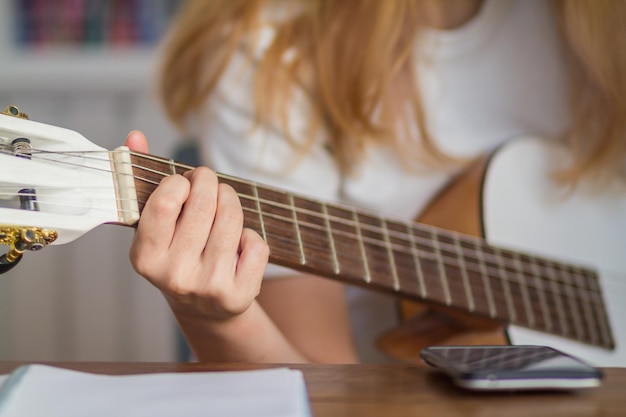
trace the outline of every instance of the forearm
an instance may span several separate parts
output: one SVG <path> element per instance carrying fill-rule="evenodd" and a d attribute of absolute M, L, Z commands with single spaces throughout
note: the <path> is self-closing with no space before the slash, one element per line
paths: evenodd
<path fill-rule="evenodd" d="M 255 300 L 246 312 L 226 321 L 216 322 L 196 317 L 192 317 L 174 312 L 175 316 L 191 348 L 197 359 L 202 362 L 240 362 L 263 363 L 302 363 L 309 362 L 306 357 L 293 346 L 267 315 Z"/>

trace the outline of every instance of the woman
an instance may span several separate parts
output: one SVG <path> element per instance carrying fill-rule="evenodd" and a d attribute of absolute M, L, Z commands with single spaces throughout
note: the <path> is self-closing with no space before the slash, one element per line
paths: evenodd
<path fill-rule="evenodd" d="M 573 153 L 572 163 L 558 174 L 558 180 L 572 184 L 588 179 L 600 182 L 620 174 L 626 152 L 625 123 L 618 117 L 626 111 L 625 51 L 626 9 L 618 1 L 462 0 L 334 1 L 188 0 L 168 37 L 162 77 L 162 96 L 168 114 L 184 133 L 197 138 L 203 164 L 222 172 L 331 201 L 338 201 L 410 220 L 421 213 L 435 194 L 477 159 L 515 135 L 532 134 L 567 143 Z M 130 256 L 137 270 L 163 291 L 198 359 L 207 361 L 332 362 L 380 361 L 385 359 L 374 347 L 374 338 L 397 319 L 394 299 L 350 288 L 322 279 L 271 266 L 259 291 L 267 249 L 255 234 L 242 230 L 239 205 L 228 186 L 217 187 L 214 175 L 205 168 L 186 177 L 168 178 L 146 206 Z M 145 138 L 133 132 L 128 143 L 137 149 L 145 149 Z M 237 219 L 221 214 L 238 211 Z"/>

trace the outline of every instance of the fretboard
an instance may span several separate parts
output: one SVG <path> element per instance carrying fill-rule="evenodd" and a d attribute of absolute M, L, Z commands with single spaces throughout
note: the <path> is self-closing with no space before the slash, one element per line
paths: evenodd
<path fill-rule="evenodd" d="M 598 278 L 594 271 L 571 264 L 492 246 L 482 239 L 414 222 L 399 221 L 345 205 L 328 203 L 226 175 L 219 175 L 220 181 L 230 185 L 238 192 L 244 212 L 245 226 L 254 230 L 262 236 L 270 247 L 270 262 L 279 265 L 410 299 L 435 303 L 470 313 L 561 336 L 595 346 L 613 349 L 614 343 Z M 140 210 L 163 177 L 176 173 L 182 174 L 194 167 L 149 155 L 132 153 L 132 161 Z"/>

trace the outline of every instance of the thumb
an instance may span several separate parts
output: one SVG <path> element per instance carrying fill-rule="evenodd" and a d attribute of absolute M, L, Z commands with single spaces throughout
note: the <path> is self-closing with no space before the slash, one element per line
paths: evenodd
<path fill-rule="evenodd" d="M 149 148 L 147 139 L 143 133 L 137 130 L 132 130 L 127 136 L 125 144 L 127 146 L 132 150 L 135 151 L 147 153 Z"/>

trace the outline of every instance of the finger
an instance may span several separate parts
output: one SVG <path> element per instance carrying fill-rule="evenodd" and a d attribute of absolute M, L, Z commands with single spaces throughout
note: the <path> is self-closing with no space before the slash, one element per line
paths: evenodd
<path fill-rule="evenodd" d="M 172 244 L 172 250 L 182 256 L 190 256 L 199 258 L 201 254 L 205 249 L 214 220 L 216 207 L 218 182 L 216 174 L 207 167 L 199 167 L 185 174 L 190 184 L 189 194 L 185 203 L 176 228 L 176 232 Z"/>
<path fill-rule="evenodd" d="M 231 315 L 240 314 L 247 310 L 254 300 L 259 294 L 263 275 L 267 261 L 269 251 L 267 246 L 260 236 L 250 229 L 243 229 L 238 241 L 241 255 L 237 255 L 237 252 L 220 256 L 220 266 L 212 269 L 212 280 L 203 287 L 203 293 L 212 295 L 219 301 L 220 309 Z M 207 247 L 207 253 L 211 250 Z"/>
<path fill-rule="evenodd" d="M 218 189 L 216 212 L 211 235 L 206 245 L 206 249 L 203 256 L 206 264 L 210 269 L 216 272 L 216 277 L 232 278 L 235 273 L 235 264 L 242 235 L 243 225 L 243 213 L 240 201 L 235 191 L 231 186 L 224 184 L 219 184 Z"/>
<path fill-rule="evenodd" d="M 148 199 L 139 221 L 134 241 L 134 254 L 140 264 L 144 262 L 157 264 L 160 259 L 167 260 L 169 247 L 171 246 L 176 228 L 177 220 L 189 193 L 189 181 L 179 175 L 165 177 Z"/>
<path fill-rule="evenodd" d="M 260 235 L 254 231 L 247 228 L 243 230 L 240 243 L 240 253 L 236 268 L 235 279 L 238 287 L 242 293 L 246 293 L 250 297 L 255 297 L 259 294 L 263 274 L 269 258 L 269 247 Z"/>
<path fill-rule="evenodd" d="M 149 148 L 147 139 L 143 133 L 137 130 L 132 130 L 127 136 L 125 145 L 134 151 L 140 152 L 147 153 Z"/>

